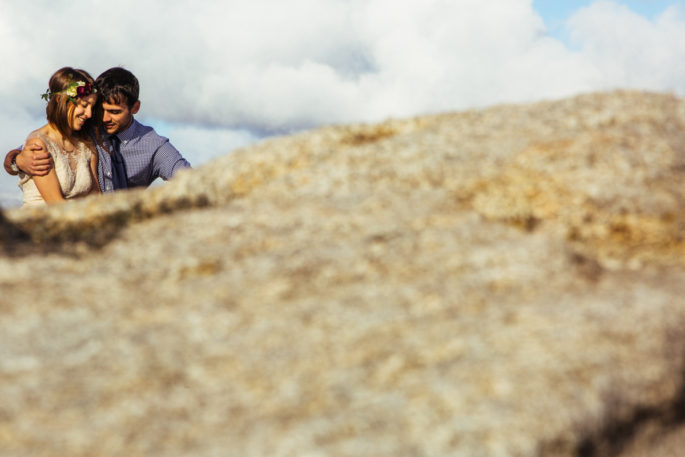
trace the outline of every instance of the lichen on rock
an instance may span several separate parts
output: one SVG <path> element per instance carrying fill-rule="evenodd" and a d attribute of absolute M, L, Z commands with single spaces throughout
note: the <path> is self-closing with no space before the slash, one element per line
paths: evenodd
<path fill-rule="evenodd" d="M 356 455 L 599 456 L 667 455 L 684 440 L 685 306 L 685 101 L 672 95 L 618 91 L 524 105 L 510 105 L 365 125 L 331 126 L 261 142 L 179 175 L 163 186 L 94 197 L 37 210 L 6 210 L 0 214 L 0 399 L 0 448 L 14 456 L 171 456 Z"/>

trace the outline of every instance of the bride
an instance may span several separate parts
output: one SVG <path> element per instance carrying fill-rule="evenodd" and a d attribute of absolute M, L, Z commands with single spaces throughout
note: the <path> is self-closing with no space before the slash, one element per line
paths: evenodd
<path fill-rule="evenodd" d="M 47 124 L 29 134 L 24 148 L 44 148 L 49 152 L 54 162 L 52 170 L 46 176 L 31 176 L 19 173 L 19 186 L 22 190 L 24 206 L 43 205 L 100 192 L 97 177 L 97 165 L 98 157 L 93 141 L 89 136 L 90 124 L 97 97 L 96 90 L 93 86 L 93 78 L 83 70 L 66 67 L 54 73 L 50 79 L 48 91 L 42 96 L 48 103 L 46 108 Z"/>

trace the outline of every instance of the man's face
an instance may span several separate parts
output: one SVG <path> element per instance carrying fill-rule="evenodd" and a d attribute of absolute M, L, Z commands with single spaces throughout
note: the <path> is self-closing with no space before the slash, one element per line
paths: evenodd
<path fill-rule="evenodd" d="M 109 103 L 114 100 L 102 101 L 103 117 L 102 121 L 105 131 L 109 134 L 115 134 L 123 131 L 130 126 L 133 121 L 133 115 L 137 113 L 141 102 L 137 101 L 130 109 L 126 104 Z"/>

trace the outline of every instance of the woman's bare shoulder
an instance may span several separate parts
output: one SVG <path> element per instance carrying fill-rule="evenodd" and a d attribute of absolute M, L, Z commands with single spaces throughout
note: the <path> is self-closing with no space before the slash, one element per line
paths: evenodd
<path fill-rule="evenodd" d="M 50 133 L 49 127 L 48 125 L 44 125 L 44 126 L 37 129 L 33 131 L 28 134 L 27 139 L 36 138 L 48 137 L 49 139 Z"/>
<path fill-rule="evenodd" d="M 23 147 L 28 147 L 33 150 L 43 149 L 52 155 L 52 154 L 59 149 L 55 140 L 51 135 L 49 129 L 45 126 L 31 132 L 27 137 Z"/>

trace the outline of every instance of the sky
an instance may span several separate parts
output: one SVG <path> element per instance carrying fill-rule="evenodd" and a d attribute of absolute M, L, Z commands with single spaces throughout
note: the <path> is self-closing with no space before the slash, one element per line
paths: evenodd
<path fill-rule="evenodd" d="M 29 132 L 45 124 L 45 102 L 40 98 L 52 73 L 65 65 L 85 69 L 95 77 L 112 66 L 123 66 L 137 75 L 141 86 L 141 108 L 136 118 L 166 136 L 195 167 L 262 139 L 329 124 L 368 122 L 491 106 L 503 103 L 525 103 L 596 91 L 635 89 L 685 94 L 685 0 L 580 1 L 546 0 L 117 0 L 30 1 L 0 0 L 0 98 L 0 155 L 22 144 Z M 18 206 L 22 200 L 16 179 L 0 170 L 0 206 Z"/>

